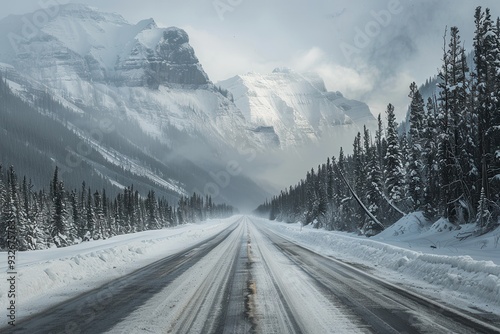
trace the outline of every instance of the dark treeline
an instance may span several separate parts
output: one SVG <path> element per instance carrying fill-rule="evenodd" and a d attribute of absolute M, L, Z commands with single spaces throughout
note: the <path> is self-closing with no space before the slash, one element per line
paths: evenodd
<path fill-rule="evenodd" d="M 176 208 L 172 206 L 163 198 L 157 198 L 154 191 L 150 190 L 144 198 L 132 186 L 126 188 L 114 198 L 107 197 L 105 189 L 92 191 L 83 181 L 81 189 L 65 190 L 64 183 L 59 176 L 58 168 L 56 167 L 48 189 L 34 191 L 32 183 L 24 177 L 20 182 L 12 166 L 4 172 L 0 164 L 0 249 L 7 249 L 9 232 L 15 231 L 17 250 L 31 250 L 48 248 L 53 246 L 62 247 L 90 240 L 104 239 L 117 235 L 162 228 L 190 222 L 202 221 L 209 218 L 220 218 L 232 215 L 234 210 L 231 206 L 213 203 L 211 197 L 204 198 L 196 194 L 181 197 Z"/>
<path fill-rule="evenodd" d="M 387 121 L 384 128 L 382 117 L 378 117 L 378 129 L 374 136 L 366 129 L 355 137 L 352 155 L 346 156 L 342 153 L 307 173 L 306 178 L 259 207 L 257 211 L 274 219 L 286 221 L 299 221 L 328 229 L 351 231 L 357 230 L 370 235 L 392 224 L 405 213 L 420 211 L 431 221 L 444 217 L 457 226 L 466 223 L 477 223 L 479 233 L 484 233 L 498 226 L 500 214 L 500 19 L 493 21 L 489 10 L 478 7 L 475 13 L 475 31 L 473 57 L 474 63 L 473 69 L 469 69 L 464 48 L 457 27 L 451 27 L 449 37 L 445 33 L 443 51 L 443 64 L 438 76 L 438 94 L 425 100 L 414 82 L 410 86 L 408 124 L 398 129 L 393 106 L 389 104 L 386 111 Z M 356 194 L 362 205 L 356 201 Z"/>

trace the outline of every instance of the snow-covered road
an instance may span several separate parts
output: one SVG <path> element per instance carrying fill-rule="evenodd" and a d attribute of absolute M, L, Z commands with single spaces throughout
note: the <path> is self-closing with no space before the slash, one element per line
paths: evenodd
<path fill-rule="evenodd" d="M 293 290 L 290 283 L 283 284 L 283 289 L 289 289 L 290 300 L 299 295 L 304 296 L 299 307 L 294 308 L 302 332 L 313 333 L 352 333 L 356 332 L 371 333 L 500 333 L 500 319 L 496 317 L 493 325 L 493 319 L 479 320 L 477 316 L 441 303 L 408 290 L 404 285 L 394 285 L 372 274 L 374 269 L 363 265 L 346 263 L 329 256 L 322 256 L 274 233 L 274 229 L 268 229 L 269 225 L 259 219 L 252 225 L 257 226 L 272 245 L 270 253 L 275 259 L 280 258 L 281 272 L 285 272 L 286 268 L 301 272 L 293 275 L 280 275 L 283 280 L 291 276 L 295 280 L 301 280 Z M 315 292 L 324 296 L 327 301 L 321 309 L 311 304 L 316 300 L 311 297 Z M 335 317 L 334 325 L 327 325 L 324 318 Z M 308 295 L 304 295 L 301 288 L 307 287 Z M 358 328 L 352 329 L 351 324 L 356 324 Z M 347 316 L 351 323 L 345 321 Z"/>
<path fill-rule="evenodd" d="M 223 223 L 208 236 L 138 270 L 50 308 L 43 312 L 24 319 L 16 327 L 15 333 L 274 333 L 476 333 L 500 333 L 499 323 L 491 321 L 487 323 L 470 314 L 443 305 L 373 276 L 369 267 L 350 265 L 330 257 L 320 255 L 291 241 L 284 236 L 276 234 L 267 221 L 239 215 Z"/>

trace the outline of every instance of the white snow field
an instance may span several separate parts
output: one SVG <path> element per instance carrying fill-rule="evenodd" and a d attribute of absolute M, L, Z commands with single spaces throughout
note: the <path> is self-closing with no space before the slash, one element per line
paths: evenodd
<path fill-rule="evenodd" d="M 300 223 L 286 224 L 253 217 L 237 216 L 221 220 L 211 220 L 203 223 L 182 225 L 174 228 L 143 232 L 84 243 L 70 247 L 17 253 L 17 321 L 114 280 L 156 261 L 209 240 L 224 230 L 235 229 L 201 259 L 172 278 L 171 282 L 108 330 L 112 333 L 156 332 L 167 329 L 172 332 L 218 332 L 220 324 L 249 327 L 256 324 L 263 333 L 274 332 L 331 329 L 351 333 L 368 331 L 349 307 L 332 301 L 331 296 L 324 294 L 305 267 L 297 266 L 293 257 L 278 250 L 268 231 L 327 257 L 332 257 L 351 264 L 376 277 L 424 296 L 472 312 L 500 314 L 500 264 L 498 244 L 498 230 L 479 238 L 470 238 L 458 242 L 457 234 L 473 227 L 467 226 L 460 231 L 450 231 L 443 220 L 429 226 L 420 215 L 409 215 L 379 235 L 370 239 L 349 234 L 302 227 Z M 247 310 L 248 314 L 247 324 L 233 320 L 229 316 L 220 323 L 220 317 L 229 309 Z M 256 289 L 249 300 L 223 300 L 227 294 L 221 291 L 232 291 L 229 296 L 240 295 L 248 290 Z M 7 280 L 1 278 L 0 305 L 7 305 Z M 0 270 L 7 273 L 7 260 L 5 252 L 0 261 Z M 250 264 L 251 269 L 241 267 Z M 224 333 L 232 331 L 224 328 Z"/>

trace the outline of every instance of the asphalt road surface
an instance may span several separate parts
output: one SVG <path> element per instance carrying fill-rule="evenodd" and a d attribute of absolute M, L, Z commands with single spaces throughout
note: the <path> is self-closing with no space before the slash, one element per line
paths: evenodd
<path fill-rule="evenodd" d="M 10 333 L 235 333 L 434 333 L 500 333 L 500 320 L 496 316 L 467 313 L 407 290 L 402 286 L 391 284 L 370 274 L 370 269 L 344 263 L 333 258 L 322 256 L 295 244 L 273 233 L 262 223 L 252 221 L 252 217 L 238 217 L 231 227 L 205 242 L 168 256 L 131 274 L 23 320 Z"/>

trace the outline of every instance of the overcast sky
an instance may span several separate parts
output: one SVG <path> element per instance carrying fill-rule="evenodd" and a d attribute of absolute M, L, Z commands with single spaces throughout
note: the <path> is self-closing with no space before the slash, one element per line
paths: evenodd
<path fill-rule="evenodd" d="M 142 19 L 153 18 L 159 26 L 177 26 L 187 30 L 195 51 L 210 79 L 214 82 L 247 72 L 269 72 L 281 65 L 300 71 L 316 71 L 323 77 L 329 90 L 341 91 L 346 97 L 363 100 L 369 104 L 374 114 L 384 111 L 389 102 L 395 104 L 400 121 L 404 113 L 408 100 L 408 85 L 415 80 L 419 85 L 429 77 L 435 75 L 440 64 L 443 32 L 446 26 L 458 26 L 467 49 L 471 50 L 474 8 L 479 5 L 491 8 L 494 17 L 500 16 L 500 0 L 471 1 L 441 0 L 314 0 L 310 1 L 296 0 L 101 0 L 78 1 L 58 0 L 24 0 L 2 3 L 2 17 L 11 13 L 22 14 L 41 8 L 41 3 L 57 3 L 76 2 L 88 4 L 101 10 L 120 13 L 133 24 Z"/>

